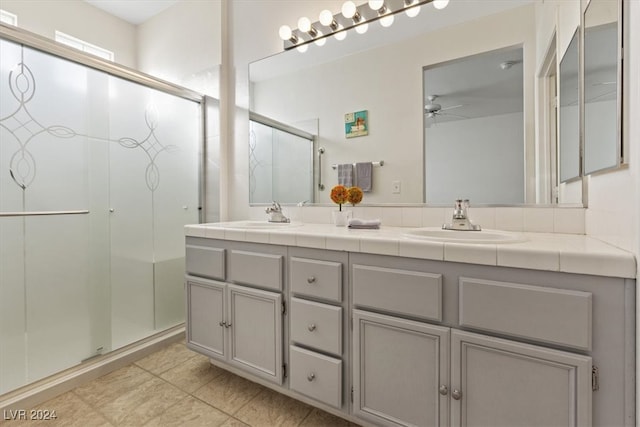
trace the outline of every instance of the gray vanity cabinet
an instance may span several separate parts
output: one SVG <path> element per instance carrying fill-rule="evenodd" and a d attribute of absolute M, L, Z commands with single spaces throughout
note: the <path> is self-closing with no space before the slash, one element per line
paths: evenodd
<path fill-rule="evenodd" d="M 302 248 L 290 248 L 288 262 L 291 291 L 290 302 L 290 337 L 289 355 L 290 369 L 289 389 L 334 408 L 348 411 L 347 400 L 343 397 L 348 396 L 347 388 L 348 384 L 348 338 L 344 328 L 348 323 L 348 307 L 346 299 L 347 268 L 348 258 L 345 252 L 323 251 Z"/>
<path fill-rule="evenodd" d="M 264 247 L 253 245 L 241 245 L 191 238 L 187 242 L 187 258 L 190 253 L 195 255 L 187 264 L 186 288 L 187 310 L 187 347 L 276 384 L 283 384 L 283 277 L 284 251 L 277 247 Z M 256 265 L 268 268 L 268 272 L 256 267 Z"/>
<path fill-rule="evenodd" d="M 449 351 L 450 329 L 428 324 L 360 310 L 353 310 L 353 376 L 354 396 L 353 411 L 354 415 L 379 425 L 404 426 L 448 426 L 449 400 L 447 395 L 440 394 L 440 387 L 447 387 L 449 371 Z"/>
<path fill-rule="evenodd" d="M 508 426 L 512 427 L 549 426 L 591 426 L 591 371 L 592 361 L 590 357 L 453 329 L 451 340 L 451 377 L 449 391 L 451 398 L 451 426 Z"/>
<path fill-rule="evenodd" d="M 186 271 L 187 321 L 187 347 L 211 357 L 211 362 L 300 400 L 356 422 L 375 426 L 556 426 L 577 427 L 632 426 L 634 418 L 634 371 L 631 363 L 635 342 L 634 321 L 635 281 L 619 278 L 438 261 L 394 256 L 188 237 Z"/>
<path fill-rule="evenodd" d="M 353 356 L 352 373 L 354 393 L 353 415 L 378 425 L 393 426 L 592 426 L 592 357 L 589 353 L 592 346 L 592 307 L 594 287 L 585 285 L 590 279 L 510 271 L 400 258 L 369 255 L 352 255 L 350 265 L 353 311 Z M 548 278 L 566 282 L 568 288 L 515 283 L 514 277 L 547 283 Z M 571 349 L 567 351 L 544 346 L 548 343 Z M 502 281 L 474 277 L 488 274 Z M 483 330 L 499 336 L 483 335 Z"/>

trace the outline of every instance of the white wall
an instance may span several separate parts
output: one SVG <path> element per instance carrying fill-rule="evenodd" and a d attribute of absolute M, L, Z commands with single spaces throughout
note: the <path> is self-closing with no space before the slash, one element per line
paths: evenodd
<path fill-rule="evenodd" d="M 0 8 L 18 16 L 18 27 L 35 33 L 47 38 L 54 39 L 56 29 L 72 36 L 114 52 L 116 62 L 131 68 L 137 68 L 136 51 L 136 27 L 97 8 L 83 1 L 53 1 L 39 0 L 35 1 L 15 0 L 2 0 Z"/>
<path fill-rule="evenodd" d="M 219 77 L 219 65 L 221 61 L 221 0 L 182 0 L 137 27 L 138 70 L 190 88 L 216 98 L 220 98 Z"/>
<path fill-rule="evenodd" d="M 450 204 L 457 198 L 470 199 L 472 203 L 489 204 L 522 204 L 524 200 L 524 176 L 523 172 L 524 148 L 521 142 L 523 133 L 523 113 L 513 113 L 459 121 L 439 123 L 426 129 L 425 163 L 426 175 L 426 199 L 428 203 L 441 204 Z M 442 159 L 451 159 L 443 163 Z"/>

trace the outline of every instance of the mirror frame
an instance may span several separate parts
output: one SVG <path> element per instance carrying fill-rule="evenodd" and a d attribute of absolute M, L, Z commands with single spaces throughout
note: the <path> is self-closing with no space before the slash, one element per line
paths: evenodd
<path fill-rule="evenodd" d="M 583 162 L 583 128 L 583 85 L 583 44 L 581 36 L 582 26 L 581 25 L 573 31 L 569 44 L 558 62 L 557 95 L 559 100 L 557 110 L 557 133 L 558 137 L 557 156 L 557 173 L 558 185 L 565 184 L 569 184 L 578 181 L 584 176 Z M 577 73 L 576 77 L 577 87 L 577 121 L 576 125 L 577 147 L 577 153 L 571 153 L 577 155 L 577 170 L 576 174 L 563 180 L 562 171 L 562 132 L 562 86 L 563 82 L 562 75 L 562 65 L 574 42 L 577 43 Z"/>
<path fill-rule="evenodd" d="M 580 51 L 580 95 L 581 99 L 580 103 L 581 109 L 580 114 L 581 130 L 580 128 L 581 140 L 581 176 L 596 175 L 617 170 L 628 165 L 626 158 L 626 153 L 622 127 L 623 117 L 623 105 L 624 99 L 623 95 L 624 79 L 623 65 L 624 31 L 624 4 L 623 0 L 616 0 L 617 6 L 617 44 L 616 48 L 617 52 L 616 75 L 617 83 L 616 106 L 617 128 L 615 145 L 616 153 L 616 161 L 614 165 L 605 167 L 591 171 L 586 171 L 586 144 L 585 121 L 586 102 L 585 97 L 585 44 L 586 15 L 594 0 L 589 0 L 581 12 Z"/>

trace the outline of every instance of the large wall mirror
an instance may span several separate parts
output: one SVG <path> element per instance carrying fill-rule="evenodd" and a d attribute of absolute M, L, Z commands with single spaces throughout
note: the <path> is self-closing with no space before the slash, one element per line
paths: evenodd
<path fill-rule="evenodd" d="M 393 27 L 383 29 L 377 22 L 369 25 L 369 31 L 362 36 L 351 31 L 342 42 L 329 37 L 323 47 L 311 45 L 306 53 L 289 50 L 250 64 L 250 111 L 291 126 L 314 119 L 318 124 L 314 149 L 314 190 L 312 201 L 319 204 L 330 203 L 328 189 L 339 182 L 336 165 L 372 162 L 385 166 L 372 168 L 372 191 L 365 194 L 363 204 L 449 204 L 457 197 L 469 198 L 475 203 L 510 204 L 535 203 L 534 133 L 535 17 L 534 1 L 484 1 L 480 2 L 451 2 L 445 10 L 436 10 L 430 5 L 424 6 L 418 17 L 410 18 L 403 13 L 397 14 Z M 459 108 L 460 116 L 467 116 L 472 109 L 479 113 L 472 121 L 490 121 L 492 105 L 503 89 L 498 77 L 517 75 L 518 107 L 510 113 L 520 114 L 519 124 L 511 129 L 508 138 L 501 127 L 484 125 L 484 130 L 493 129 L 495 136 L 512 149 L 508 161 L 498 144 L 486 144 L 492 136 L 466 138 L 470 148 L 484 144 L 483 159 L 471 154 L 460 144 L 458 153 L 438 150 L 427 141 L 437 141 L 435 133 L 461 127 L 463 121 L 441 122 L 433 126 L 424 118 L 429 95 L 442 95 L 433 102 L 445 108 L 453 103 L 466 105 Z M 466 78 L 443 85 L 429 86 L 428 70 L 436 72 L 438 64 L 455 64 L 460 58 L 478 58 L 466 65 Z M 495 185 L 488 168 L 500 176 L 515 176 L 510 185 L 519 187 L 501 196 L 486 196 L 472 188 L 489 188 Z M 362 111 L 367 111 L 367 135 L 351 138 L 346 133 L 345 116 Z M 434 195 L 448 178 L 438 175 L 436 165 L 458 170 L 459 181 L 451 182 L 449 193 Z M 493 162 L 481 175 L 470 165 L 487 159 Z M 492 62 L 490 68 L 480 68 L 483 56 Z M 500 63 L 513 61 L 510 68 L 501 69 Z M 324 148 L 324 154 L 318 159 L 318 148 Z M 456 100 L 456 92 L 465 98 Z"/>
<path fill-rule="evenodd" d="M 588 174 L 598 171 L 619 167 L 622 158 L 621 127 L 621 96 L 620 92 L 621 70 L 620 38 L 621 34 L 621 5 L 619 1 L 601 0 L 591 0 L 584 14 L 584 157 L 584 173 Z"/>

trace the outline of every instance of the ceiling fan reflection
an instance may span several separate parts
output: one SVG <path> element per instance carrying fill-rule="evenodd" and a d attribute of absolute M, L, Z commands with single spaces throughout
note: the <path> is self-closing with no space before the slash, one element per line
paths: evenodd
<path fill-rule="evenodd" d="M 464 106 L 464 104 L 457 105 L 445 107 L 435 102 L 439 95 L 428 95 L 427 97 L 428 103 L 425 107 L 425 114 L 428 119 L 433 119 L 434 123 L 438 115 L 439 116 L 447 116 L 459 118 L 467 119 L 470 117 L 449 113 L 447 111 L 459 108 Z"/>

